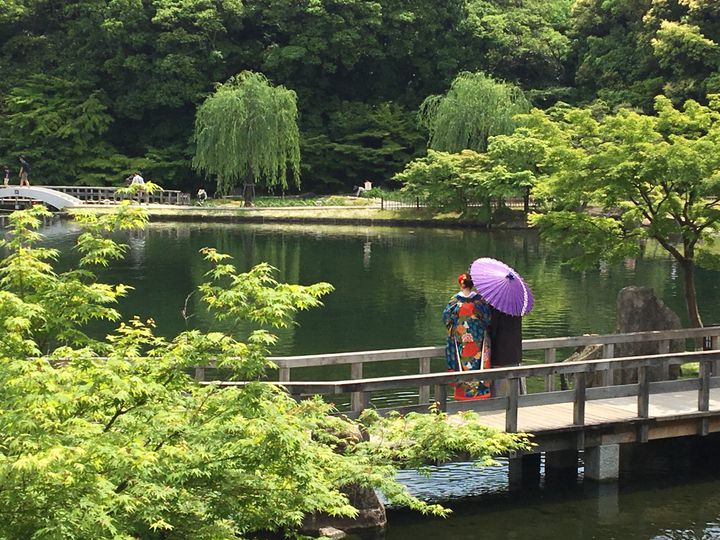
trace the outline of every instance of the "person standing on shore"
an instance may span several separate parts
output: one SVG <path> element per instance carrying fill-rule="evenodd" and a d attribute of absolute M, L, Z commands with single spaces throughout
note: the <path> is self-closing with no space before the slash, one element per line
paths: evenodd
<path fill-rule="evenodd" d="M 138 171 L 135 171 L 133 175 L 131 180 L 131 184 L 135 184 L 144 185 L 145 182 L 143 177 L 142 177 Z"/>
<path fill-rule="evenodd" d="M 7 165 L 3 165 L 4 171 L 3 184 L 5 187 L 9 186 L 10 176 L 10 170 Z"/>
<path fill-rule="evenodd" d="M 30 186 L 29 177 L 30 172 L 31 168 L 28 162 L 24 156 L 19 156 L 20 168 L 19 174 L 20 182 L 20 186 Z"/>

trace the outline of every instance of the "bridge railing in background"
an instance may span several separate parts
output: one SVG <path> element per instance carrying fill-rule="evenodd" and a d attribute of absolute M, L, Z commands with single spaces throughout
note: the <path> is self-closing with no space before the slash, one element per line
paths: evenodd
<path fill-rule="evenodd" d="M 52 189 L 66 193 L 86 202 L 94 202 L 98 203 L 113 202 L 137 198 L 137 195 L 133 196 L 129 194 L 117 193 L 117 187 L 83 186 L 44 186 Z M 190 195 L 179 190 L 163 190 L 151 194 L 147 193 L 142 195 L 144 202 L 148 202 L 160 204 L 190 205 Z"/>
<path fill-rule="evenodd" d="M 355 416 L 370 405 L 371 391 L 406 391 L 410 388 L 417 388 L 417 405 L 408 405 L 389 408 L 403 412 L 427 410 L 429 403 L 438 402 L 447 407 L 447 398 L 444 384 L 465 379 L 478 379 L 477 372 L 466 374 L 441 372 L 431 373 L 432 358 L 445 358 L 444 346 L 280 357 L 271 357 L 279 369 L 278 380 L 294 393 L 301 395 L 310 393 L 331 394 L 350 392 L 350 409 Z M 548 395 L 566 396 L 578 391 L 577 378 L 575 389 L 556 391 L 557 377 L 566 373 L 591 372 L 602 374 L 603 385 L 608 388 L 622 388 L 627 385 L 613 386 L 615 369 L 635 367 L 631 362 L 607 362 L 615 357 L 615 345 L 632 343 L 659 342 L 660 355 L 634 358 L 648 358 L 641 366 L 661 368 L 665 374 L 673 364 L 695 361 L 694 352 L 670 354 L 671 342 L 681 340 L 694 340 L 702 338 L 709 349 L 720 350 L 720 326 L 702 328 L 601 335 L 532 339 L 523 340 L 523 352 L 542 352 L 543 357 L 538 363 L 517 368 L 486 370 L 485 378 L 492 379 L 500 375 L 544 378 L 543 392 Z M 291 380 L 293 372 L 304 369 L 341 365 L 350 365 L 350 379 L 308 382 Z M 379 362 L 407 366 L 407 360 L 418 362 L 417 374 L 401 374 L 369 379 L 364 378 L 364 366 Z M 577 363 L 566 362 L 557 363 L 557 351 L 590 345 L 601 347 L 601 359 Z M 493 398 L 479 402 L 470 402 L 476 407 L 504 410 L 508 398 Z M 712 356 L 713 364 L 708 366 L 708 373 L 720 374 L 720 355 Z M 196 378 L 203 381 L 206 377 L 206 367 L 197 367 Z M 532 401 L 533 394 L 521 396 L 523 402 Z M 454 401 L 451 408 L 463 407 Z M 578 365 L 591 367 L 577 369 Z M 547 365 L 552 369 L 539 369 Z M 442 379 L 443 384 L 435 384 Z"/>
<path fill-rule="evenodd" d="M 421 197 L 408 195 L 399 193 L 397 194 L 391 194 L 385 193 L 380 199 L 380 203 L 381 209 L 387 210 L 407 208 L 426 208 L 430 207 L 425 199 Z M 492 202 L 492 207 L 495 211 L 501 206 L 516 210 L 523 210 L 525 206 L 525 200 L 521 197 L 506 197 L 501 200 L 495 199 Z M 467 207 L 471 207 L 475 208 L 484 206 L 486 202 L 467 201 Z M 528 201 L 528 208 L 533 211 L 536 207 L 536 203 L 534 199 Z"/>

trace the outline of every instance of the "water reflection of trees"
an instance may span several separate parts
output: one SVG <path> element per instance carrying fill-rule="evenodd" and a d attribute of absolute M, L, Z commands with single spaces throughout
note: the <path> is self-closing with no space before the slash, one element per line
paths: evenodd
<path fill-rule="evenodd" d="M 233 263 L 243 271 L 264 260 L 280 269 L 279 280 L 295 283 L 331 282 L 337 290 L 325 298 L 325 307 L 298 315 L 299 326 L 279 331 L 281 354 L 342 351 L 442 344 L 444 331 L 439 314 L 450 296 L 457 290 L 456 276 L 477 257 L 488 256 L 506 261 L 526 278 L 536 297 L 536 308 L 525 320 L 525 337 L 559 336 L 614 330 L 617 292 L 626 285 L 650 285 L 670 307 L 683 314 L 681 285 L 672 279 L 672 265 L 658 247 L 648 243 L 639 259 L 580 273 L 563 266 L 553 252 L 547 249 L 533 231 L 486 231 L 454 229 L 264 225 L 151 223 L 144 237 L 143 250 L 138 249 L 125 261 L 107 270 L 113 281 L 129 282 L 137 288 L 122 305 L 123 314 L 156 317 L 162 333 L 169 336 L 185 327 L 180 311 L 187 295 L 201 283 L 208 268 L 198 250 L 210 245 L 233 256 Z M 704 317 L 709 321 L 720 320 L 714 313 L 719 284 L 709 275 L 699 272 L 698 286 Z M 191 298 L 192 324 L 207 328 L 213 323 L 196 296 Z M 58 233 L 55 238 L 64 245 L 68 238 Z M 250 330 L 249 325 L 239 326 L 240 334 Z M 139 268 L 135 256 L 143 259 Z"/>

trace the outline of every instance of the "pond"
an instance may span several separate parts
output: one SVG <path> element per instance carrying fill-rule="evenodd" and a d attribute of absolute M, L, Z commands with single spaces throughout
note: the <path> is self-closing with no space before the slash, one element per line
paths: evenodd
<path fill-rule="evenodd" d="M 129 247 L 127 258 L 102 273 L 102 279 L 130 284 L 136 289 L 122 304 L 123 314 L 155 318 L 160 333 L 169 337 L 187 327 L 181 313 L 189 294 L 196 288 L 209 268 L 198 252 L 206 245 L 232 255 L 234 264 L 243 271 L 264 260 L 279 269 L 278 278 L 283 281 L 306 284 L 322 281 L 331 283 L 336 290 L 324 298 L 324 307 L 299 314 L 296 326 L 279 332 L 280 340 L 273 352 L 276 356 L 439 345 L 443 342 L 444 330 L 439 318 L 446 302 L 457 289 L 456 277 L 477 257 L 488 256 L 503 260 L 524 276 L 535 294 L 535 309 L 524 321 L 524 337 L 549 337 L 612 332 L 615 326 L 616 297 L 619 290 L 629 285 L 647 285 L 685 320 L 681 271 L 659 247 L 648 246 L 642 257 L 580 273 L 567 268 L 533 231 L 487 231 L 305 225 L 195 224 L 155 223 L 142 234 L 134 234 L 125 239 Z M 700 270 L 697 281 L 702 315 L 706 323 L 720 320 L 720 284 L 714 272 Z M 72 224 L 60 223 L 45 229 L 51 244 L 72 259 L 72 245 L 78 230 Z M 213 324 L 193 294 L 188 301 L 192 325 L 208 328 Z"/>
<path fill-rule="evenodd" d="M 537 307 L 524 321 L 524 337 L 546 337 L 613 332 L 618 290 L 629 285 L 647 285 L 685 320 L 681 276 L 677 267 L 659 247 L 648 245 L 641 257 L 581 273 L 572 271 L 531 231 L 487 231 L 409 228 L 161 223 L 151 224 L 145 232 L 124 237 L 129 249 L 125 260 L 100 273 L 103 280 L 131 284 L 136 290 L 120 305 L 124 316 L 154 317 L 160 334 L 171 336 L 189 326 L 216 328 L 192 293 L 209 268 L 198 252 L 207 245 L 231 255 L 241 271 L 265 260 L 278 268 L 279 280 L 304 284 L 325 281 L 333 284 L 336 290 L 324 299 L 324 307 L 298 315 L 295 327 L 277 332 L 281 338 L 273 354 L 289 355 L 441 345 L 445 333 L 439 318 L 447 299 L 457 290 L 456 278 L 476 257 L 489 256 L 504 260 L 526 278 L 534 293 Z M 476 471 L 469 465 L 455 464 L 437 469 L 429 481 L 412 473 L 403 473 L 403 481 L 416 493 L 427 499 L 451 499 L 455 514 L 448 520 L 429 519 L 395 510 L 383 538 L 394 539 L 557 538 L 679 539 L 720 538 L 720 477 L 716 468 L 706 469 L 712 457 L 671 447 L 658 452 L 640 477 L 626 477 L 616 490 L 605 491 L 578 481 L 559 487 L 508 494 L 505 467 Z M 720 321 L 720 284 L 716 273 L 700 270 L 697 281 L 702 315 L 706 323 Z M 44 229 L 51 245 L 61 249 L 63 266 L 75 259 L 72 247 L 78 229 L 71 223 L 58 223 Z M 702 440 L 701 449 L 717 448 L 717 437 Z M 186 302 L 192 316 L 187 322 L 180 313 Z"/>
<path fill-rule="evenodd" d="M 510 492 L 506 488 L 506 468 L 498 467 L 477 472 L 468 464 L 454 464 L 435 471 L 433 484 L 427 481 L 414 483 L 414 474 L 405 473 L 406 481 L 420 495 L 431 497 L 439 485 L 450 496 L 456 496 L 460 486 L 465 486 L 474 497 L 455 497 L 447 504 L 454 511 L 450 519 L 427 518 L 402 510 L 390 511 L 388 529 L 377 540 L 435 540 L 440 537 L 458 540 L 492 539 L 575 540 L 599 539 L 632 540 L 707 540 L 720 538 L 720 465 L 716 459 L 720 438 L 717 434 L 705 438 L 687 439 L 680 442 L 669 440 L 646 443 L 633 461 L 642 460 L 643 466 L 621 471 L 620 483 L 602 484 L 581 481 L 568 481 Z"/>

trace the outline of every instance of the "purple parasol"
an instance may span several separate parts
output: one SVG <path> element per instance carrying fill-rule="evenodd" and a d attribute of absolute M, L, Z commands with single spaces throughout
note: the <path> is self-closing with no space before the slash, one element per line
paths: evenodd
<path fill-rule="evenodd" d="M 491 306 L 504 313 L 515 316 L 524 316 L 532 310 L 534 303 L 534 299 L 529 287 L 515 270 L 502 262 L 491 258 L 484 257 L 476 260 L 471 264 L 470 275 L 476 289 L 487 301 Z"/>

